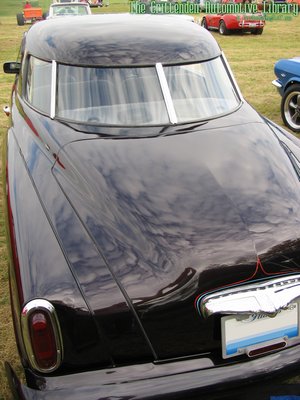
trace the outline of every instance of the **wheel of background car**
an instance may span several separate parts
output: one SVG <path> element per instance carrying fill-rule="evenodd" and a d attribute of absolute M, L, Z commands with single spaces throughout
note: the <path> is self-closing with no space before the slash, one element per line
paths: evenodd
<path fill-rule="evenodd" d="M 224 21 L 222 19 L 219 24 L 219 33 L 222 35 L 227 35 L 229 32 Z"/>
<path fill-rule="evenodd" d="M 296 132 L 300 132 L 300 84 L 294 84 L 287 89 L 282 98 L 281 105 L 281 114 L 283 121 L 287 127 L 289 127 L 292 131 Z"/>
<path fill-rule="evenodd" d="M 17 24 L 20 26 L 23 26 L 25 23 L 24 17 L 22 13 L 18 13 L 16 16 L 17 20 Z"/>
<path fill-rule="evenodd" d="M 201 26 L 206 29 L 208 29 L 206 18 L 203 18 L 201 22 Z"/>
<path fill-rule="evenodd" d="M 250 33 L 257 35 L 261 35 L 263 32 L 263 28 L 259 28 L 254 30 Z"/>

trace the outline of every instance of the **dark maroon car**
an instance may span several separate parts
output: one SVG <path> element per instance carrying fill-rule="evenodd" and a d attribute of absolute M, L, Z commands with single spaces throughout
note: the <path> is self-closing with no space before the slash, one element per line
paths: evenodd
<path fill-rule="evenodd" d="M 300 141 L 258 114 L 242 97 L 223 54 L 211 34 L 195 23 L 179 19 L 149 15 L 103 15 L 47 20 L 34 25 L 23 39 L 20 62 L 4 63 L 5 72 L 17 74 L 12 94 L 11 117 L 5 148 L 7 224 L 10 254 L 9 268 L 12 311 L 17 342 L 26 377 L 26 384 L 21 382 L 7 362 L 6 369 L 16 399 L 86 399 L 90 400 L 135 399 L 209 399 L 227 396 L 231 399 L 241 390 L 245 399 L 260 382 L 278 382 L 279 377 L 294 374 L 300 365 L 299 311 L 300 279 Z"/>

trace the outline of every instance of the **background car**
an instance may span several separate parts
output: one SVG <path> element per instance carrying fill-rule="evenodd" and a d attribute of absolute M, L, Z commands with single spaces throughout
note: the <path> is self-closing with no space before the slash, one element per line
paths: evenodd
<path fill-rule="evenodd" d="M 17 74 L 11 97 L 11 119 L 4 146 L 6 222 L 10 258 L 9 267 L 11 302 L 17 343 L 27 382 L 21 382 L 8 362 L 5 367 L 16 398 L 41 399 L 178 399 L 232 397 L 237 390 L 249 394 L 263 385 L 299 371 L 300 362 L 299 307 L 300 283 L 299 140 L 257 113 L 243 98 L 224 55 L 213 36 L 197 24 L 184 20 L 151 15 L 97 15 L 69 18 L 55 18 L 35 24 L 25 35 L 21 48 L 21 62 L 9 62 L 4 65 L 5 72 Z"/>
<path fill-rule="evenodd" d="M 91 8 L 92 7 L 102 7 L 103 5 L 103 0 L 88 0 L 88 2 Z M 106 1 L 106 6 L 109 5 L 109 1 Z"/>
<path fill-rule="evenodd" d="M 24 7 L 23 12 L 17 14 L 16 16 L 17 20 L 17 25 L 22 26 L 26 23 L 35 23 L 36 21 L 40 21 L 44 18 L 42 8 L 38 7 L 31 7 L 29 8 L 25 8 Z"/>
<path fill-rule="evenodd" d="M 277 79 L 272 82 L 277 88 L 282 97 L 281 104 L 281 114 L 284 124 L 289 128 L 295 132 L 300 132 L 300 57 L 296 57 L 291 59 L 284 59 L 280 60 L 275 64 L 274 71 Z"/>
<path fill-rule="evenodd" d="M 249 32 L 253 34 L 262 34 L 265 24 L 265 19 L 262 13 L 248 14 L 250 13 L 242 13 L 240 14 L 207 14 L 202 18 L 201 25 L 205 28 L 209 30 L 218 30 L 221 35 L 226 35 L 234 31 L 239 32 Z"/>
<path fill-rule="evenodd" d="M 298 4 L 298 10 L 300 10 L 300 0 L 286 0 L 287 4 L 288 3 Z"/>
<path fill-rule="evenodd" d="M 90 7 L 88 3 L 78 2 L 73 2 L 69 3 L 65 2 L 63 3 L 55 3 L 51 5 L 50 4 L 48 19 L 53 18 L 65 16 L 76 16 L 91 15 L 91 11 Z"/>
<path fill-rule="evenodd" d="M 87 1 L 85 0 L 80 1 L 76 0 L 53 0 L 52 3 L 53 4 L 58 3 L 62 4 L 69 3 L 79 3 L 77 2 L 83 3 L 87 3 Z"/>

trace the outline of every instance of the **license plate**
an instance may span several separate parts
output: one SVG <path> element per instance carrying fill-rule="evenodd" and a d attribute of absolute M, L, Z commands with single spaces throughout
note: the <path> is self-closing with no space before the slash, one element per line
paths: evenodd
<path fill-rule="evenodd" d="M 270 317 L 263 314 L 257 314 L 221 317 L 222 347 L 222 354 L 223 358 L 227 358 L 237 356 L 243 354 L 249 354 L 253 349 L 266 348 L 276 346 L 277 342 L 279 347 L 281 343 L 288 342 L 290 338 L 295 338 L 299 336 L 299 306 L 297 302 L 289 305 L 288 309 L 279 311 L 275 317 Z"/>
<path fill-rule="evenodd" d="M 249 27 L 255 27 L 258 25 L 255 23 L 249 23 Z"/>

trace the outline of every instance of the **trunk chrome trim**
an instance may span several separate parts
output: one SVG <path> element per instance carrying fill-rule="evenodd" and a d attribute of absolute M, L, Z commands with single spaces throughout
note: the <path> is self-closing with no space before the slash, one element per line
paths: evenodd
<path fill-rule="evenodd" d="M 202 296 L 199 300 L 197 306 L 199 311 L 204 318 L 214 314 L 255 314 L 262 313 L 272 317 L 276 315 L 281 309 L 287 308 L 289 304 L 297 299 L 300 295 L 300 274 L 267 280 L 263 282 L 258 282 L 233 288 L 229 288 L 215 292 L 215 293 Z"/>

